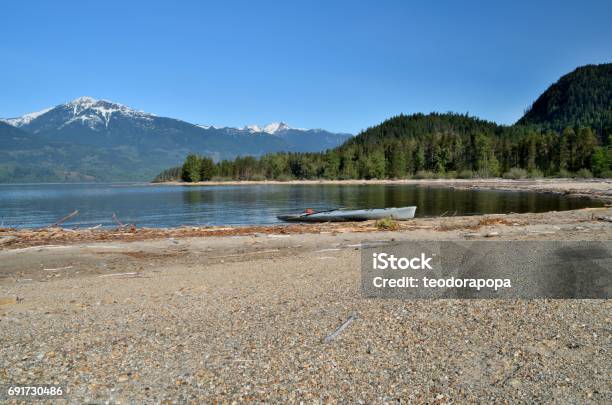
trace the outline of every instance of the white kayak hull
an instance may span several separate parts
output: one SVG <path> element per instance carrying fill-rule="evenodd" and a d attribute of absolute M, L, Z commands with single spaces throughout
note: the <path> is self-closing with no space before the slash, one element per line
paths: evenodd
<path fill-rule="evenodd" d="M 409 207 L 374 209 L 346 210 L 336 210 L 312 213 L 310 214 L 306 213 L 294 215 L 283 215 L 277 217 L 283 221 L 298 222 L 337 222 L 374 220 L 386 218 L 391 218 L 397 220 L 406 220 L 414 218 L 417 206 L 411 206 Z"/>

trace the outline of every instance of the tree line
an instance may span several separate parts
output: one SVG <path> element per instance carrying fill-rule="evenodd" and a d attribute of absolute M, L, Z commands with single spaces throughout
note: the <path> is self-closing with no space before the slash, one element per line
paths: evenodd
<path fill-rule="evenodd" d="M 190 182 L 213 180 L 242 180 L 339 179 L 378 179 L 443 177 L 447 178 L 498 177 L 534 177 L 553 176 L 612 177 L 612 134 L 595 130 L 589 127 L 567 127 L 561 132 L 534 126 L 500 126 L 490 122 L 459 114 L 435 114 L 417 114 L 409 116 L 400 115 L 365 131 L 336 148 L 320 153 L 273 153 L 258 158 L 247 156 L 216 162 L 207 157 L 188 155 L 182 167 L 169 170 L 159 175 L 156 181 L 179 180 Z"/>

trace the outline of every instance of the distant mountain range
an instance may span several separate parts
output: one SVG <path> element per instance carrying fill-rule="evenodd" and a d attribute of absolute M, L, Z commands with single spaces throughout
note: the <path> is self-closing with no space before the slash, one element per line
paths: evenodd
<path fill-rule="evenodd" d="M 276 151 L 310 152 L 321 151 L 338 146 L 352 136 L 350 134 L 334 133 L 319 129 L 304 129 L 292 128 L 281 121 L 263 126 L 251 125 L 238 128 L 197 125 L 136 110 L 121 104 L 89 97 L 81 97 L 68 103 L 19 117 L 0 120 L 0 182 L 63 181 L 110 181 L 149 180 L 163 168 L 181 163 L 189 152 L 209 156 L 216 160 L 229 159 L 241 155 L 259 156 Z"/>
<path fill-rule="evenodd" d="M 499 163 L 502 173 L 513 167 L 535 167 L 547 173 L 563 169 L 574 170 L 588 168 L 596 173 L 607 173 L 608 161 L 602 163 L 601 155 L 610 156 L 612 137 L 612 63 L 582 66 L 562 77 L 542 94 L 514 126 L 503 126 L 469 117 L 435 114 L 394 117 L 355 136 L 322 130 L 293 128 L 280 121 L 263 126 L 249 125 L 238 128 L 197 125 L 136 110 L 111 101 L 82 97 L 71 102 L 19 117 L 0 120 L 0 182 L 67 181 L 117 181 L 150 180 L 164 169 L 180 165 L 189 153 L 211 156 L 216 161 L 247 155 L 258 156 L 278 151 L 313 152 L 335 149 L 329 156 L 348 154 L 344 177 L 353 178 L 358 167 L 365 165 L 372 166 L 358 171 L 377 177 L 386 169 L 390 177 L 403 175 L 404 171 L 433 170 L 460 171 L 463 167 L 478 171 L 483 161 Z M 568 134 L 563 144 L 558 142 L 559 133 L 569 126 L 576 131 L 586 126 L 594 130 L 596 148 L 583 157 L 584 162 L 575 162 L 574 139 Z M 301 172 L 291 173 L 295 177 L 308 177 L 314 170 L 314 163 Z M 565 164 L 565 148 L 569 148 L 570 163 Z M 411 153 L 404 150 L 408 143 L 415 148 Z M 391 157 L 403 153 L 407 156 L 397 158 L 395 164 Z M 591 139 L 586 132 L 580 132 L 582 138 Z M 372 149 L 381 152 L 383 157 L 373 154 Z M 310 162 L 310 157 L 304 155 L 299 158 Z M 485 151 L 490 155 L 476 157 Z"/>

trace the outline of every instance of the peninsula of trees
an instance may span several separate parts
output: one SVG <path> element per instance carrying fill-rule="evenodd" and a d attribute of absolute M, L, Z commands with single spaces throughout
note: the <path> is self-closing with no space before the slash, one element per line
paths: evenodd
<path fill-rule="evenodd" d="M 320 153 L 276 153 L 266 155 L 258 159 L 248 156 L 215 162 L 205 156 L 189 155 L 182 166 L 164 171 L 155 181 L 180 180 L 191 182 L 215 179 L 252 180 L 274 179 L 278 180 L 301 179 L 363 179 L 453 177 L 467 178 L 504 176 L 514 178 L 552 176 L 612 177 L 612 64 L 584 66 L 565 76 L 543 93 L 514 126 L 503 126 L 466 115 L 451 113 L 400 115 L 368 129 L 336 148 Z"/>

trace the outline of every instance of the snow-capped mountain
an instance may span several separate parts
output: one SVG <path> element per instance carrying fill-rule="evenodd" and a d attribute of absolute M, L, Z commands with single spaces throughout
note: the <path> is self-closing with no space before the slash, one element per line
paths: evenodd
<path fill-rule="evenodd" d="M 73 101 L 37 112 L 26 114 L 20 117 L 3 120 L 16 127 L 24 129 L 35 134 L 59 131 L 69 131 L 76 130 L 81 131 L 85 129 L 98 132 L 108 130 L 110 126 L 118 123 L 122 120 L 129 120 L 146 128 L 154 119 L 155 115 L 138 111 L 124 105 L 105 100 L 98 100 L 91 97 L 79 97 Z"/>
<path fill-rule="evenodd" d="M 75 121 L 79 121 L 91 128 L 95 129 L 101 126 L 108 127 L 111 119 L 120 117 L 150 121 L 155 117 L 155 115 L 132 109 L 124 105 L 105 100 L 99 100 L 89 97 L 80 97 L 65 105 L 67 110 L 73 115 L 65 124 L 66 126 Z"/>
<path fill-rule="evenodd" d="M 32 123 L 32 121 L 53 110 L 61 110 L 63 113 L 63 121 L 60 126 L 66 126 L 75 122 L 79 122 L 94 130 L 102 126 L 107 127 L 112 119 L 120 116 L 125 117 L 149 120 L 155 115 L 145 113 L 141 111 L 136 111 L 124 105 L 104 100 L 97 100 L 91 97 L 80 97 L 68 103 L 55 107 L 45 109 L 41 111 L 27 114 L 20 117 L 3 120 L 16 127 L 22 127 Z"/>
<path fill-rule="evenodd" d="M 43 114 L 51 110 L 53 108 L 49 108 L 36 112 L 26 114 L 20 117 L 0 120 L 9 124 L 15 127 L 20 127 L 24 125 L 28 124 L 33 120 Z"/>
<path fill-rule="evenodd" d="M 244 128 L 217 127 L 208 125 L 196 125 L 180 120 L 158 116 L 107 100 L 98 100 L 91 97 L 80 97 L 67 103 L 19 117 L 0 120 L 21 131 L 19 147 L 25 155 L 36 156 L 35 144 L 46 154 L 52 172 L 65 171 L 69 167 L 71 172 L 85 173 L 87 178 L 110 180 L 147 180 L 163 169 L 180 163 L 189 152 L 210 156 L 216 160 L 233 158 L 240 155 L 260 156 L 264 154 L 281 151 L 310 152 L 320 151 L 337 146 L 349 138 L 350 134 L 337 134 L 321 130 L 305 130 L 293 128 L 282 122 Z M 0 128 L 0 140 L 9 150 L 16 150 L 5 126 Z M 16 155 L 11 164 L 18 165 L 21 159 Z M 0 168 L 4 162 L 7 156 L 0 154 Z M 66 162 L 61 169 L 57 168 L 58 162 Z M 32 142 L 23 141 L 26 136 L 31 136 Z"/>
<path fill-rule="evenodd" d="M 279 132 L 287 130 L 295 129 L 283 122 L 273 122 L 264 126 L 260 126 L 255 124 L 248 125 L 242 128 L 243 130 L 247 130 L 253 133 L 257 132 L 258 133 L 262 133 L 260 132 L 271 134 L 275 134 Z"/>

